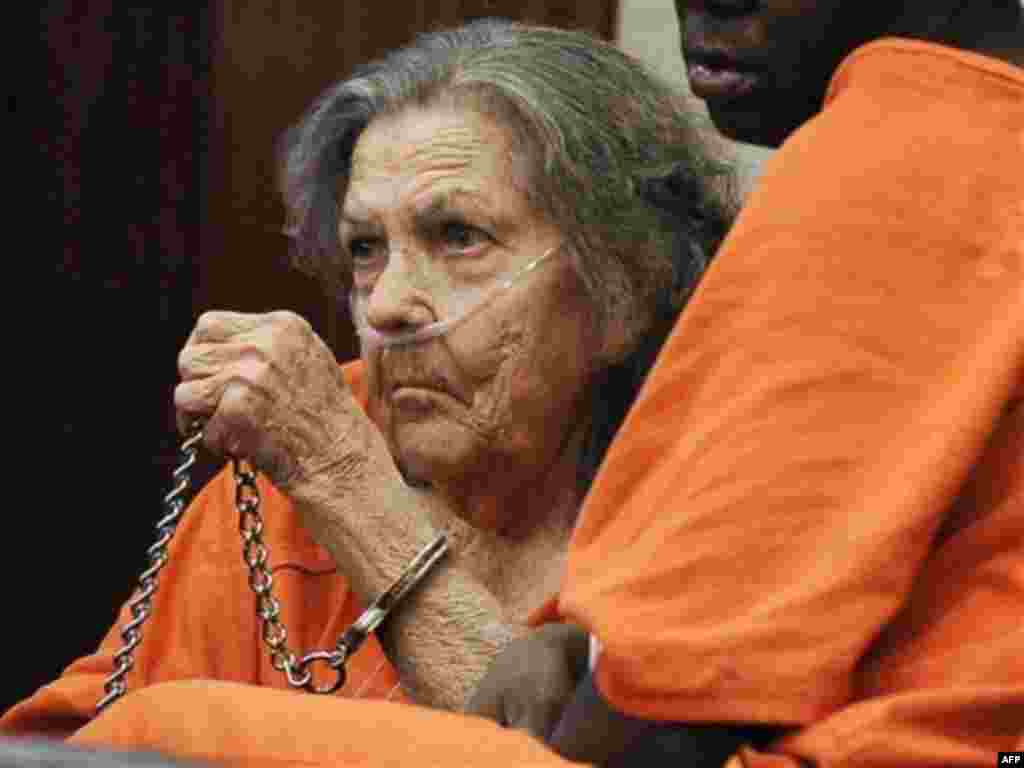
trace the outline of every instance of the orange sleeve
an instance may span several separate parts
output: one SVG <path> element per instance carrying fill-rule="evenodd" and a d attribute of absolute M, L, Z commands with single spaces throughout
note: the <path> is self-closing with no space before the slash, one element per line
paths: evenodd
<path fill-rule="evenodd" d="M 808 725 L 833 714 L 861 696 L 858 672 L 880 636 L 912 597 L 953 504 L 1021 385 L 1024 333 L 1024 75 L 1012 67 L 922 44 L 887 42 L 863 48 L 837 75 L 826 110 L 796 133 L 773 157 L 744 211 L 668 342 L 601 468 L 573 538 L 560 610 L 600 639 L 597 682 L 611 705 L 636 716 L 687 722 L 757 722 Z M 1010 604 L 1021 616 L 1021 595 L 1010 593 Z"/>
<path fill-rule="evenodd" d="M 729 768 L 768 768 L 798 758 L 828 768 L 928 768 L 952 765 L 985 768 L 994 764 L 996 752 L 1017 749 L 1024 736 L 1024 626 L 1021 616 L 1024 603 L 1024 403 L 1019 402 L 1006 414 L 938 536 L 933 552 L 922 567 L 913 590 L 896 618 L 886 627 L 856 671 L 855 700 L 826 718 L 797 730 L 765 752 L 744 750 L 742 762 Z"/>
<path fill-rule="evenodd" d="M 271 666 L 242 557 L 232 473 L 226 468 L 199 493 L 185 512 L 169 548 L 169 561 L 160 574 L 151 616 L 142 627 L 144 640 L 135 652 L 135 663 L 127 678 L 129 691 L 170 680 L 209 678 L 272 686 L 287 686 L 284 676 Z M 307 535 L 288 499 L 260 478 L 266 539 L 274 578 L 274 594 L 280 601 L 290 647 L 298 653 L 331 647 L 360 610 L 343 577 L 337 574 L 330 556 Z M 126 604 L 96 652 L 72 663 L 58 679 L 8 710 L 0 721 L 0 732 L 64 737 L 93 718 L 95 705 L 102 695 L 104 681 L 114 668 L 113 655 L 123 646 L 119 630 L 130 617 Z M 399 679 L 373 637 L 348 664 L 348 681 L 338 695 L 392 696 Z M 344 366 L 346 377 L 361 404 L 365 405 L 360 364 Z"/>

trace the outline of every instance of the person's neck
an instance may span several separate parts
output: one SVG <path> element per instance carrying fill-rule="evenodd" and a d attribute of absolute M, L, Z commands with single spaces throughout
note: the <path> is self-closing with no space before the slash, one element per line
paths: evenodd
<path fill-rule="evenodd" d="M 502 604 L 509 619 L 519 621 L 558 589 L 568 545 L 581 499 L 578 487 L 577 466 L 584 433 L 578 429 L 561 447 L 557 458 L 539 472 L 527 477 L 511 471 L 486 473 L 460 482 L 457 488 L 436 488 L 446 500 L 443 519 L 436 520 L 435 525 L 448 531 L 452 546 L 460 561 Z"/>
<path fill-rule="evenodd" d="M 985 3 L 956 1 L 947 3 L 945 12 L 936 10 L 934 0 L 920 0 L 916 6 L 912 6 L 900 28 L 893 31 L 897 34 L 945 45 L 995 58 L 1020 67 L 1024 67 L 1024 11 L 1019 5 L 1011 4 L 996 8 Z"/>

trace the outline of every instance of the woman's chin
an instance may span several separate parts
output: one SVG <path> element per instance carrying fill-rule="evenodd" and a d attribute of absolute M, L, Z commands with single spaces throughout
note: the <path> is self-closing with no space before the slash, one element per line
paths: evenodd
<path fill-rule="evenodd" d="M 467 434 L 468 430 L 460 425 L 454 425 L 446 419 L 437 418 L 400 422 L 394 426 L 392 434 L 392 450 L 405 477 L 410 483 L 435 486 L 457 483 L 468 474 L 467 469 L 479 462 L 482 446 L 478 435 Z"/>

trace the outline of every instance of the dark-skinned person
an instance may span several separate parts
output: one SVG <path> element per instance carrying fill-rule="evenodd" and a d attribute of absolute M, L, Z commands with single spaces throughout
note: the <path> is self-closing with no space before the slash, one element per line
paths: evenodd
<path fill-rule="evenodd" d="M 527 632 L 531 613 L 557 589 L 579 504 L 611 438 L 669 329 L 731 221 L 729 172 L 687 101 L 617 49 L 586 34 L 490 20 L 425 36 L 330 87 L 284 142 L 283 185 L 298 256 L 351 311 L 363 345 L 361 359 L 340 368 L 322 341 L 295 314 L 203 314 L 180 356 L 181 384 L 175 393 L 183 428 L 201 419 L 205 444 L 217 454 L 244 457 L 257 469 L 263 533 L 242 559 L 238 517 L 256 497 L 229 467 L 198 495 L 180 522 L 130 666 L 118 680 L 124 632 L 138 618 L 129 606 L 96 653 L 71 665 L 61 678 L 7 712 L 0 724 L 4 734 L 67 737 L 80 744 L 164 752 L 178 758 L 254 764 L 290 759 L 340 765 L 382 711 L 367 699 L 393 699 L 441 710 L 459 710 L 500 649 Z M 308 696 L 287 689 L 335 682 L 334 643 L 415 561 L 434 564 L 345 664 L 346 682 L 333 696 Z M 415 751 L 417 742 L 391 736 L 391 748 Z M 498 741 L 475 737 L 467 745 L 497 749 Z M 530 740 L 523 754 L 549 754 Z M 432 560 L 441 533 L 449 549 Z M 296 657 L 321 648 L 307 666 Z M 96 702 L 114 694 L 98 716 Z M 350 727 L 337 724 L 363 710 Z"/>
<path fill-rule="evenodd" d="M 1018 0 L 919 0 L 869 4 L 858 0 L 675 0 L 690 83 L 722 134 L 778 148 L 666 345 L 591 488 L 571 543 L 566 582 L 550 615 L 567 625 L 516 642 L 485 676 L 470 709 L 548 737 L 561 754 L 599 764 L 747 768 L 939 768 L 996 765 L 998 752 L 1024 749 L 1024 20 Z M 590 635 L 586 675 L 564 710 L 537 692 L 565 689 L 539 677 L 543 670 L 567 674 L 581 666 L 581 630 Z"/>

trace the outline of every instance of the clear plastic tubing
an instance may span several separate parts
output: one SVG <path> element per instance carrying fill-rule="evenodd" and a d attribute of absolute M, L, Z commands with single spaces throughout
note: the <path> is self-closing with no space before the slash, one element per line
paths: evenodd
<path fill-rule="evenodd" d="M 354 289 L 350 294 L 349 299 L 351 314 L 360 342 L 363 354 L 379 348 L 422 342 L 445 334 L 478 312 L 503 293 L 512 287 L 558 251 L 560 246 L 555 246 L 511 275 L 503 278 L 493 287 L 451 317 L 430 323 L 411 331 L 395 332 L 382 332 L 371 327 L 366 321 L 366 313 L 362 305 L 366 301 L 358 296 Z"/>

